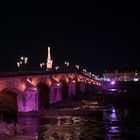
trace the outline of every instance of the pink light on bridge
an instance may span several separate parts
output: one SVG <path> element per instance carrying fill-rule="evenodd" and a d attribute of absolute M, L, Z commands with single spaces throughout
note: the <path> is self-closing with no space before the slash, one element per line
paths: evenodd
<path fill-rule="evenodd" d="M 58 82 L 59 82 L 59 79 L 54 76 L 53 75 L 53 79 Z"/>
<path fill-rule="evenodd" d="M 111 81 L 111 85 L 115 85 L 115 81 Z"/>
<path fill-rule="evenodd" d="M 97 84 L 100 86 L 101 84 L 102 83 Z"/>
<path fill-rule="evenodd" d="M 20 88 L 23 93 L 26 88 L 26 85 L 23 83 L 22 83 Z"/>
<path fill-rule="evenodd" d="M 76 83 L 76 81 L 74 80 L 71 81 L 74 83 Z"/>
<path fill-rule="evenodd" d="M 51 87 L 52 83 L 53 82 L 49 79 L 47 79 L 45 83 L 49 86 L 47 87 Z"/>
<path fill-rule="evenodd" d="M 62 85 L 61 84 L 60 82 L 56 84 L 58 87 Z"/>
<path fill-rule="evenodd" d="M 31 85 L 35 85 L 34 84 L 28 77 L 27 80 Z"/>

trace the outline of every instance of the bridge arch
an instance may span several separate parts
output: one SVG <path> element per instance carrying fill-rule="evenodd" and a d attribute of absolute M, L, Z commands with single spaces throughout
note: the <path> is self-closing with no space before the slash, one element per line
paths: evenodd
<path fill-rule="evenodd" d="M 62 96 L 62 100 L 64 100 L 68 99 L 68 95 L 69 97 L 68 92 L 68 85 L 67 81 L 63 80 L 60 80 L 61 85 L 62 84 L 61 88 Z"/>
<path fill-rule="evenodd" d="M 13 112 L 17 112 L 18 110 L 18 102 L 17 97 L 18 99 L 19 91 L 17 89 L 11 88 L 4 88 L 4 89 L 0 91 L 0 112 L 8 112 L 6 111 L 10 112 L 8 111 Z"/>
<path fill-rule="evenodd" d="M 50 101 L 49 90 L 49 86 L 44 82 L 39 82 L 37 85 L 39 97 L 38 96 L 39 101 L 39 105 L 40 109 L 49 108 Z"/>

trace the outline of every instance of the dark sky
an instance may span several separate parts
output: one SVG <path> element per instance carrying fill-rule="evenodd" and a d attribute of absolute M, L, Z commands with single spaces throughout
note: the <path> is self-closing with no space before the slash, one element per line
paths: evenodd
<path fill-rule="evenodd" d="M 18 57 L 24 55 L 29 57 L 29 62 L 27 68 L 29 70 L 35 70 L 39 69 L 39 63 L 47 58 L 47 47 L 51 45 L 51 52 L 54 63 L 54 65 L 62 65 L 65 60 L 70 61 L 72 65 L 79 64 L 83 68 L 87 68 L 89 71 L 97 73 L 104 72 L 105 70 L 109 71 L 113 71 L 117 69 L 123 71 L 140 70 L 140 61 L 139 56 L 140 52 L 138 49 L 140 45 L 140 28 L 139 15 L 136 4 L 131 5 L 106 3 L 99 3 L 95 2 L 92 7 L 58 8 L 4 8 L 0 9 L 0 67 L 0 71 L 10 71 L 17 70 L 16 64 Z"/>

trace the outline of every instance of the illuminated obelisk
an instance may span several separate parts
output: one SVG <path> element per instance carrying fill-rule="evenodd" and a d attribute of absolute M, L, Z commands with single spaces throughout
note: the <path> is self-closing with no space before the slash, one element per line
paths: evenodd
<path fill-rule="evenodd" d="M 53 60 L 51 60 L 50 47 L 48 47 L 48 51 L 47 64 L 47 70 L 46 68 L 47 71 L 52 69 Z"/>

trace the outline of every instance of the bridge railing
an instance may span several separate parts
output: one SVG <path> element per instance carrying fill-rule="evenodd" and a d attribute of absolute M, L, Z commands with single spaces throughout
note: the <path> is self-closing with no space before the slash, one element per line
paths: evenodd
<path fill-rule="evenodd" d="M 79 74 L 92 79 L 96 79 L 93 77 L 88 75 L 82 71 L 80 70 L 59 70 L 55 71 L 57 70 L 53 70 L 51 71 L 26 71 L 12 72 L 8 72 L 0 73 L 0 78 L 5 78 L 16 77 L 23 76 L 38 75 L 44 75 L 57 74 L 61 73 L 65 74 L 72 73 Z"/>

